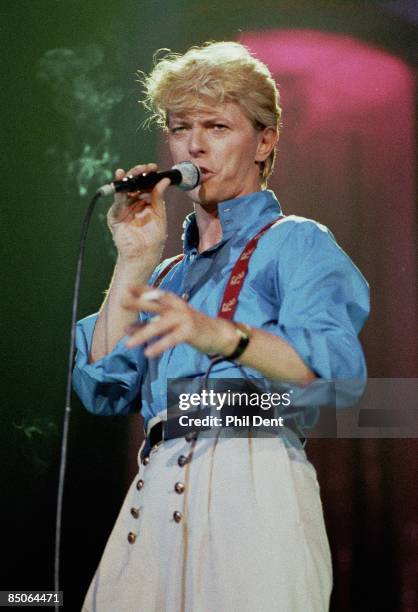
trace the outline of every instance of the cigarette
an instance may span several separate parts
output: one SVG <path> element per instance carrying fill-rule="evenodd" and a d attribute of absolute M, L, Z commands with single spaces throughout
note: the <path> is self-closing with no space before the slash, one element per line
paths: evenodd
<path fill-rule="evenodd" d="M 141 299 L 147 301 L 157 301 L 163 296 L 164 292 L 159 289 L 154 289 L 152 290 L 146 291 L 141 295 Z"/>

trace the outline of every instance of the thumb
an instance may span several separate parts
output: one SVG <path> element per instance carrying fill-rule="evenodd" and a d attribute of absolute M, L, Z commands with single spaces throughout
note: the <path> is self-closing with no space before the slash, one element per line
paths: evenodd
<path fill-rule="evenodd" d="M 152 191 L 152 195 L 151 199 L 152 205 L 156 212 L 163 212 L 165 205 L 163 197 L 164 193 L 167 188 L 171 183 L 170 178 L 165 178 L 158 182 Z"/>

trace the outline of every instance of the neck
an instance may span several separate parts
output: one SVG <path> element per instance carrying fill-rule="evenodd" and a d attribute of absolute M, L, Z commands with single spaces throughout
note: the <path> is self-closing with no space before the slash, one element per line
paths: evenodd
<path fill-rule="evenodd" d="M 203 208 L 201 204 L 196 203 L 194 204 L 196 216 L 196 220 L 199 232 L 199 240 L 198 251 L 200 253 L 210 248 L 219 242 L 222 237 L 222 227 L 219 218 L 217 204 L 209 208 Z"/>

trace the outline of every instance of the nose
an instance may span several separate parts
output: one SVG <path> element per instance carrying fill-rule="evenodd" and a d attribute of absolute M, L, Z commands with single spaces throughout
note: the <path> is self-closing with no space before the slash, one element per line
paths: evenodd
<path fill-rule="evenodd" d="M 206 152 L 207 148 L 207 144 L 204 131 L 201 127 L 195 127 L 190 130 L 188 146 L 190 155 L 196 157 Z"/>

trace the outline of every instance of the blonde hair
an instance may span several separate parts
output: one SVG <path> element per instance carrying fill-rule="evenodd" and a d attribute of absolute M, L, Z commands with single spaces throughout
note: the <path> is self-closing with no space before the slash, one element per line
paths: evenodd
<path fill-rule="evenodd" d="M 279 93 L 277 86 L 267 66 L 252 56 L 246 47 L 236 42 L 208 42 L 200 46 L 194 46 L 184 54 L 171 53 L 168 49 L 162 49 L 155 54 L 153 68 L 150 74 L 139 73 L 139 80 L 144 89 L 145 98 L 141 102 L 151 114 L 146 123 L 155 122 L 165 130 L 168 129 L 168 112 L 179 112 L 193 109 L 204 103 L 236 102 L 251 121 L 255 129 L 260 130 L 270 126 L 278 132 L 280 125 L 281 112 Z M 273 170 L 276 154 L 275 147 L 267 159 L 259 164 L 263 189 L 267 184 L 267 180 Z M 161 52 L 167 52 L 162 58 L 158 57 Z"/>

